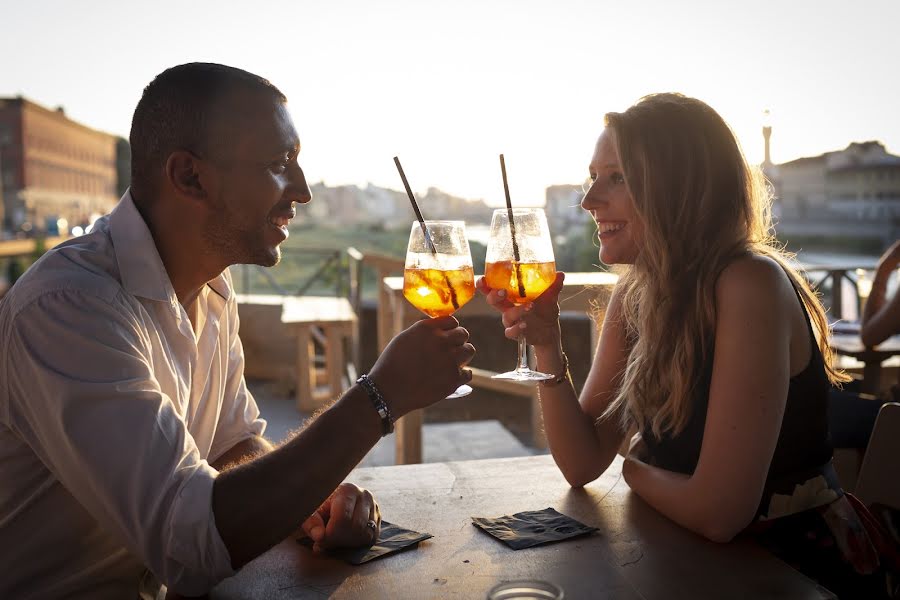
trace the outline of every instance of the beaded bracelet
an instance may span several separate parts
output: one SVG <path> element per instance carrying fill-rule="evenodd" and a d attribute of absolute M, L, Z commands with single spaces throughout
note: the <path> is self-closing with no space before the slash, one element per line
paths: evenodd
<path fill-rule="evenodd" d="M 365 390 L 378 414 L 381 419 L 383 436 L 385 436 L 393 432 L 394 428 L 394 420 L 390 410 L 384 399 L 380 391 L 375 384 L 367 374 L 363 374 L 357 379 L 356 383 L 361 385 Z"/>
<path fill-rule="evenodd" d="M 558 385 L 569 379 L 569 364 L 567 355 L 562 351 L 563 367 L 560 374 L 554 376 L 552 379 L 540 381 L 539 384 L 545 387 L 550 387 Z"/>

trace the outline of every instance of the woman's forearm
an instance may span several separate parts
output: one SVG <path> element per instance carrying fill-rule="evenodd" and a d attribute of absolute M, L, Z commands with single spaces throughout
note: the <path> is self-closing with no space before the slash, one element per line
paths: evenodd
<path fill-rule="evenodd" d="M 657 511 L 678 524 L 712 541 L 724 543 L 729 541 L 749 524 L 753 517 L 753 510 L 746 507 L 751 505 L 730 507 L 715 495 L 714 490 L 706 489 L 693 477 L 652 466 L 632 458 L 627 458 L 623 465 L 623 475 L 630 488 Z"/>
<path fill-rule="evenodd" d="M 614 425 L 595 427 L 594 419 L 583 410 L 570 378 L 562 383 L 538 386 L 544 425 L 549 446 L 555 461 L 568 482 L 575 487 L 580 487 L 600 476 L 612 461 L 621 442 L 622 435 Z M 561 349 L 557 346 L 535 347 L 535 355 L 538 369 L 544 372 L 555 374 L 561 373 L 565 367 Z"/>

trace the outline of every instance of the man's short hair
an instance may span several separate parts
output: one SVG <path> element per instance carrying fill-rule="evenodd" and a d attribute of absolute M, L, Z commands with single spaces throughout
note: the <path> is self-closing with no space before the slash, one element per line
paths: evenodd
<path fill-rule="evenodd" d="M 240 69 L 213 63 L 189 63 L 170 68 L 157 75 L 145 89 L 134 113 L 130 134 L 131 156 L 131 187 L 136 203 L 147 204 L 158 191 L 158 183 L 166 160 L 173 151 L 181 149 L 204 153 L 207 148 L 209 118 L 213 108 L 229 92 L 241 90 L 269 93 L 276 101 L 285 102 L 286 98 L 280 90 L 264 78 Z"/>

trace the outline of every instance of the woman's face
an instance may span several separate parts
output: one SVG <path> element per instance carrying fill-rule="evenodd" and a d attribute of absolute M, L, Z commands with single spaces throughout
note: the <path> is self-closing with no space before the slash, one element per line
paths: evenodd
<path fill-rule="evenodd" d="M 589 172 L 592 183 L 581 203 L 582 208 L 590 213 L 598 227 L 598 235 L 601 246 L 598 258 L 606 265 L 634 263 L 642 241 L 643 227 L 639 220 L 630 194 L 626 185 L 615 142 L 614 132 L 610 129 L 605 129 L 598 139 L 593 157 L 589 166 Z"/>

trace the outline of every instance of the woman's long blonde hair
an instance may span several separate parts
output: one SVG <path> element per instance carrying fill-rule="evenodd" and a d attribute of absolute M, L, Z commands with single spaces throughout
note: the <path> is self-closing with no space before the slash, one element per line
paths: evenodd
<path fill-rule="evenodd" d="M 623 113 L 610 113 L 605 116 L 606 126 L 612 130 L 625 180 L 643 227 L 643 244 L 635 263 L 622 274 L 620 281 L 630 350 L 620 390 L 603 417 L 618 415 L 626 426 L 649 427 L 657 437 L 665 431 L 675 435 L 685 427 L 690 416 L 692 395 L 703 384 L 705 366 L 712 361 L 716 318 L 715 288 L 718 275 L 736 257 L 750 253 L 767 256 L 778 262 L 791 279 L 812 322 L 831 382 L 847 380 L 831 367 L 831 350 L 827 343 L 828 326 L 821 303 L 804 278 L 786 262 L 790 256 L 777 246 L 771 232 L 771 197 L 761 173 L 748 165 L 731 129 L 715 111 L 700 100 L 668 93 L 647 96 Z"/>

